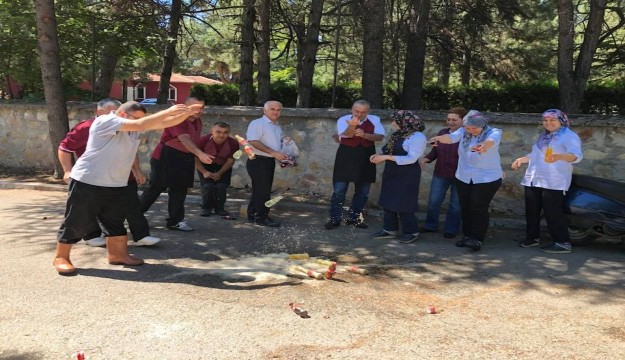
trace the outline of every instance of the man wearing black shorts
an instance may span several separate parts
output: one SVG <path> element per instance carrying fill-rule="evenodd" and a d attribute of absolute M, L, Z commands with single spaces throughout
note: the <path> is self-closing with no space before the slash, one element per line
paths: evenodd
<path fill-rule="evenodd" d="M 143 260 L 129 255 L 127 245 L 128 238 L 124 223 L 126 203 L 125 189 L 139 143 L 139 131 L 160 129 L 176 125 L 199 110 L 200 106 L 175 105 L 166 110 L 147 116 L 145 108 L 136 102 L 126 102 L 115 113 L 99 116 L 92 124 L 86 150 L 73 167 L 70 174 L 69 195 L 66 206 L 65 219 L 57 234 L 58 241 L 53 265 L 59 274 L 70 274 L 76 271 L 70 260 L 71 246 L 81 240 L 93 227 L 95 220 L 107 238 L 108 260 L 110 264 L 135 266 L 143 264 Z"/>

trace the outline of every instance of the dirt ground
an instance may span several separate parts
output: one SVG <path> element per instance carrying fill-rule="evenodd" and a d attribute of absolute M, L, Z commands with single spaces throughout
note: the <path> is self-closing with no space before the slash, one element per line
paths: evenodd
<path fill-rule="evenodd" d="M 66 194 L 61 191 L 0 190 L 0 255 L 0 359 L 71 359 L 77 351 L 84 351 L 89 359 L 374 359 L 622 359 L 625 352 L 625 253 L 623 246 L 605 241 L 586 247 L 575 248 L 573 254 L 555 255 L 517 247 L 514 241 L 523 235 L 518 223 L 495 219 L 483 251 L 475 253 L 453 246 L 453 240 L 444 239 L 438 234 L 423 234 L 417 242 L 406 246 L 391 240 L 372 240 L 370 234 L 380 226 L 378 219 L 371 218 L 371 229 L 364 230 L 343 226 L 330 232 L 322 228 L 326 215 L 324 207 L 279 203 L 272 212 L 284 225 L 280 229 L 261 228 L 241 220 L 227 221 L 217 217 L 199 218 L 199 207 L 191 201 L 187 206 L 187 218 L 196 231 L 185 233 L 165 230 L 164 225 L 166 203 L 158 202 L 147 214 L 154 235 L 164 238 L 155 248 L 131 247 L 133 253 L 146 259 L 145 266 L 133 268 L 108 265 L 105 249 L 76 244 L 72 259 L 79 270 L 77 276 L 67 277 L 56 275 L 51 264 L 56 232 L 62 218 Z M 314 258 L 338 261 L 340 270 L 333 280 L 315 280 L 293 271 L 296 265 L 324 271 Z M 300 318 L 288 307 L 291 302 L 301 303 L 311 318 Z M 353 264 L 369 270 L 370 275 L 357 275 L 344 270 Z M 286 260 L 289 253 L 309 253 L 309 261 Z M 235 211 L 242 203 L 230 200 L 228 207 Z M 428 306 L 433 305 L 438 314 L 427 314 Z"/>

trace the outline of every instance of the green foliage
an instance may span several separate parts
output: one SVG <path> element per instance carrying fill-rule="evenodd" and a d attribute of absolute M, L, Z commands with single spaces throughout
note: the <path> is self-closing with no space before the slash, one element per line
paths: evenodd
<path fill-rule="evenodd" d="M 197 84 L 192 87 L 191 92 L 191 96 L 194 96 L 204 100 L 207 105 L 217 105 L 230 106 L 238 104 L 238 85 L 234 84 L 211 85 L 201 84 Z"/>
<path fill-rule="evenodd" d="M 542 82 L 529 84 L 512 83 L 501 86 L 488 85 L 465 87 L 444 88 L 434 85 L 424 87 L 423 104 L 425 110 L 446 110 L 455 106 L 462 106 L 483 111 L 500 112 L 540 113 L 547 109 L 558 107 L 558 85 L 552 82 Z M 587 90 L 582 108 L 582 113 L 605 114 L 625 114 L 625 81 L 616 83 L 591 85 Z M 192 88 L 192 95 L 203 97 L 208 105 L 234 106 L 238 101 L 238 87 L 235 83 L 224 85 L 197 85 Z M 282 102 L 285 107 L 295 107 L 297 98 L 296 85 L 285 82 L 274 82 L 271 86 L 271 97 Z M 360 99 L 360 83 L 337 85 L 335 108 L 350 108 L 354 101 Z M 332 86 L 313 86 L 312 107 L 317 108 L 331 107 Z M 384 107 L 390 109 L 400 108 L 399 96 L 394 89 L 388 86 L 385 90 Z"/>

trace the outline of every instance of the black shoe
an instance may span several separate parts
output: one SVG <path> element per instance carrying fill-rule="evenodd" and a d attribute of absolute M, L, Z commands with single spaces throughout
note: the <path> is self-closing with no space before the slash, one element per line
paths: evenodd
<path fill-rule="evenodd" d="M 525 248 L 532 247 L 540 245 L 540 239 L 536 238 L 537 239 L 526 239 L 520 242 L 519 241 L 519 246 Z"/>
<path fill-rule="evenodd" d="M 340 222 L 335 222 L 331 220 L 324 225 L 326 230 L 331 230 L 339 227 L 340 226 Z"/>
<path fill-rule="evenodd" d="M 547 253 L 553 253 L 557 254 L 562 253 L 571 253 L 572 251 L 572 247 L 570 243 L 568 242 L 561 243 L 555 242 L 551 244 L 544 246 L 540 248 L 540 251 Z"/>
<path fill-rule="evenodd" d="M 421 233 L 434 233 L 438 232 L 438 230 L 434 230 L 426 228 L 422 228 L 418 231 Z"/>
<path fill-rule="evenodd" d="M 211 210 L 207 209 L 202 209 L 200 215 L 202 217 L 210 217 L 211 215 Z"/>
<path fill-rule="evenodd" d="M 469 242 L 470 238 L 466 236 L 462 236 L 464 237 L 460 240 L 456 241 L 455 245 L 458 247 L 465 247 L 468 240 Z"/>
<path fill-rule="evenodd" d="M 383 229 L 382 229 L 377 232 L 371 235 L 375 239 L 393 239 L 397 237 L 397 235 L 395 231 L 391 232 L 392 231 L 387 231 Z"/>
<path fill-rule="evenodd" d="M 220 210 L 216 210 L 216 214 L 220 215 L 221 216 L 226 216 L 230 215 L 229 212 L 222 209 Z"/>
<path fill-rule="evenodd" d="M 402 235 L 398 237 L 399 242 L 405 244 L 409 244 L 418 240 L 419 236 L 419 233 L 416 233 L 412 234 L 402 234 Z"/>
<path fill-rule="evenodd" d="M 281 225 L 280 223 L 276 222 L 271 219 L 267 217 L 265 218 L 260 218 L 255 220 L 255 224 L 262 226 L 271 227 L 280 227 Z"/>
<path fill-rule="evenodd" d="M 248 222 L 251 223 L 255 223 L 255 216 L 253 215 L 248 215 L 247 218 Z"/>
<path fill-rule="evenodd" d="M 475 239 L 469 238 L 471 239 L 468 239 L 464 246 L 465 247 L 467 247 L 475 251 L 479 251 L 480 250 L 482 246 L 482 242 L 476 239 Z"/>
<path fill-rule="evenodd" d="M 454 233 L 449 233 L 445 232 L 443 236 L 444 238 L 449 239 L 455 238 L 458 235 Z"/>
<path fill-rule="evenodd" d="M 358 220 L 349 220 L 345 222 L 348 225 L 353 226 L 357 228 L 363 229 L 367 229 L 368 227 L 369 226 L 365 223 Z"/>

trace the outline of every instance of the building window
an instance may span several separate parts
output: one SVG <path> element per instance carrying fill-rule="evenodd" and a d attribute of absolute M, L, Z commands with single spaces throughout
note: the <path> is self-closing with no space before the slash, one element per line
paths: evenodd
<path fill-rule="evenodd" d="M 137 84 L 135 87 L 134 91 L 135 93 L 135 99 L 145 99 L 145 87 L 141 84 Z"/>
<path fill-rule="evenodd" d="M 177 88 L 173 87 L 175 86 L 170 85 L 169 90 L 168 100 L 176 101 L 177 99 Z"/>

